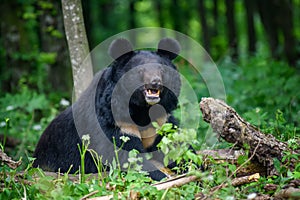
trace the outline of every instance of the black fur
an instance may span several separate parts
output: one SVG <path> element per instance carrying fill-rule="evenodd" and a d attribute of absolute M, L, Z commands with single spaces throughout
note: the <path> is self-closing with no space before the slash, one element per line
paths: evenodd
<path fill-rule="evenodd" d="M 180 91 L 180 79 L 175 67 L 171 60 L 175 58 L 179 52 L 180 47 L 174 40 L 168 39 L 164 39 L 160 42 L 160 46 L 164 48 L 157 51 L 133 51 L 129 42 L 124 39 L 113 41 L 109 50 L 109 54 L 116 60 L 109 67 L 102 71 L 97 73 L 93 81 L 89 87 L 73 106 L 68 108 L 54 119 L 46 129 L 41 137 L 34 153 L 35 160 L 33 164 L 34 167 L 40 167 L 46 170 L 55 171 L 67 172 L 72 164 L 70 172 L 75 173 L 78 169 L 80 165 L 80 157 L 77 144 L 82 145 L 78 128 L 75 122 L 76 120 L 83 124 L 84 132 L 91 135 L 91 139 L 100 137 L 101 133 L 96 128 L 92 128 L 93 115 L 92 110 L 95 112 L 97 122 L 108 139 L 112 144 L 114 137 L 117 146 L 127 151 L 135 149 L 141 153 L 157 151 L 156 145 L 161 141 L 161 136 L 156 136 L 155 140 L 150 146 L 144 147 L 141 138 L 137 137 L 135 133 L 125 133 L 122 124 L 128 124 L 133 130 L 137 129 L 141 132 L 152 127 L 151 122 L 156 121 L 167 115 L 166 121 L 175 124 L 177 123 L 171 113 L 176 108 L 178 102 L 177 97 Z M 143 170 L 148 171 L 151 178 L 155 180 L 160 180 L 166 176 L 143 156 Z M 91 156 L 88 152 L 85 159 L 85 165 L 86 173 L 93 173 L 98 172 Z M 152 97 L 150 94 L 149 102 L 145 100 L 145 92 L 151 89 L 155 93 L 158 89 L 160 99 L 158 103 L 152 104 Z M 100 142 L 95 145 L 105 150 L 110 151 L 105 145 L 108 143 L 100 139 Z M 148 113 L 159 104 L 163 108 L 156 111 L 151 115 Z M 123 135 L 130 137 L 129 141 L 125 143 L 119 138 Z M 119 84 L 126 75 L 125 84 Z M 168 54 L 168 41 L 171 48 Z M 79 112 L 80 120 L 75 119 Z M 156 95 L 153 99 L 153 101 L 157 101 Z M 133 91 L 134 85 L 138 86 Z M 102 149 L 97 152 L 102 154 Z M 121 44 L 121 48 L 117 47 Z M 114 91 L 116 95 L 113 96 Z"/>

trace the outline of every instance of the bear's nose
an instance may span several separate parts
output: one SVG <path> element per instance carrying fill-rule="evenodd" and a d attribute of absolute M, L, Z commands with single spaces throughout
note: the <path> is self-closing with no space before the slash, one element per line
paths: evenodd
<path fill-rule="evenodd" d="M 161 81 L 160 77 L 156 76 L 157 77 L 153 77 L 151 80 L 151 83 L 152 85 L 157 87 L 157 86 L 161 85 Z"/>

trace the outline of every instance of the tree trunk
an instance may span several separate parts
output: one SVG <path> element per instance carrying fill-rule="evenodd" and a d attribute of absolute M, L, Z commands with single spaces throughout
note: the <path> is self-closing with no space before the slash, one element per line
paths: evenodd
<path fill-rule="evenodd" d="M 136 22 L 135 20 L 136 16 L 135 1 L 136 0 L 130 0 L 129 5 L 129 29 L 133 29 L 136 28 Z M 132 32 L 130 35 L 131 38 L 130 39 L 132 44 L 135 44 L 136 42 L 136 36 L 135 32 Z"/>
<path fill-rule="evenodd" d="M 163 11 L 162 6 L 162 2 L 159 0 L 155 0 L 154 3 L 157 15 L 157 19 L 158 21 L 159 27 L 164 27 L 165 22 L 164 24 L 163 12 L 162 14 Z"/>
<path fill-rule="evenodd" d="M 272 56 L 272 57 L 277 58 L 286 58 L 288 62 L 292 65 L 296 63 L 297 59 L 296 44 L 296 40 L 293 31 L 294 31 L 293 27 L 292 2 L 288 0 L 266 1 L 257 1 L 256 2 L 261 19 L 262 22 L 267 35 Z M 281 33 L 284 39 L 283 43 L 280 42 Z M 281 51 L 280 45 L 284 46 L 283 47 L 283 51 Z"/>
<path fill-rule="evenodd" d="M 219 29 L 219 25 L 218 27 L 219 21 L 219 13 L 218 0 L 213 0 L 213 15 L 214 23 L 212 32 L 213 36 L 218 36 L 219 31 L 218 31 Z"/>
<path fill-rule="evenodd" d="M 171 20 L 173 23 L 173 28 L 176 32 L 177 31 L 184 33 L 186 32 L 183 28 L 182 23 L 181 23 L 183 18 L 182 13 L 182 8 L 180 6 L 180 1 L 178 0 L 173 0 L 171 3 L 169 11 L 170 13 L 170 18 L 173 20 Z"/>
<path fill-rule="evenodd" d="M 278 31 L 278 27 L 275 22 L 274 18 L 276 17 L 277 13 L 277 12 L 274 7 L 272 1 L 263 1 L 255 0 L 256 3 L 260 17 L 266 33 L 270 48 L 271 52 L 273 58 L 278 58 L 278 50 L 279 44 Z"/>
<path fill-rule="evenodd" d="M 72 67 L 74 87 L 75 95 L 75 99 L 77 99 L 90 83 L 93 77 L 93 71 L 92 66 L 91 59 L 89 55 L 89 48 L 85 30 L 82 11 L 81 2 L 80 0 L 62 0 L 62 6 L 66 36 L 68 44 L 71 62 Z"/>
<path fill-rule="evenodd" d="M 236 30 L 235 19 L 234 0 L 227 0 L 225 1 L 226 7 L 226 17 L 228 25 L 227 27 L 228 35 L 229 47 L 231 52 L 230 53 L 232 57 L 232 58 L 236 59 L 238 56 L 238 47 L 237 34 Z"/>
<path fill-rule="evenodd" d="M 18 2 L 14 1 L 5 1 L 0 3 L 0 20 L 1 18 L 0 27 L 0 69 L 1 77 L 0 86 L 1 92 L 10 92 L 18 90 L 18 83 L 21 77 L 25 76 L 29 69 L 28 65 L 25 61 L 20 58 L 22 56 L 14 56 L 18 53 L 20 55 L 33 51 L 34 48 L 30 42 L 32 42 L 30 37 L 36 33 L 31 33 L 27 25 L 21 17 L 22 13 L 22 6 Z"/>
<path fill-rule="evenodd" d="M 163 12 L 164 10 L 163 5 L 161 1 L 162 0 L 155 0 L 154 3 L 154 4 L 156 11 L 157 18 L 159 26 L 160 27 L 165 27 L 166 17 L 164 16 L 164 12 Z M 160 29 L 160 37 L 162 37 L 166 34 L 165 33 L 164 29 Z"/>
<path fill-rule="evenodd" d="M 204 5 L 204 0 L 199 0 L 198 3 L 198 8 L 200 19 L 202 30 L 202 39 L 204 46 L 205 50 L 210 54 L 210 35 L 209 30 L 206 19 L 207 19 L 206 14 L 206 9 Z"/>
<path fill-rule="evenodd" d="M 278 22 L 284 38 L 284 54 L 288 62 L 292 65 L 296 64 L 297 59 L 296 54 L 296 40 L 294 35 L 293 16 L 292 7 L 293 9 L 292 1 L 286 0 L 282 0 L 276 3 L 277 11 L 282 14 L 280 14 L 280 17 L 278 17 Z"/>
<path fill-rule="evenodd" d="M 248 51 L 250 54 L 254 54 L 256 51 L 256 36 L 254 24 L 254 8 L 255 4 L 254 4 L 253 0 L 244 0 L 244 3 L 246 11 L 247 28 L 248 44 Z"/>

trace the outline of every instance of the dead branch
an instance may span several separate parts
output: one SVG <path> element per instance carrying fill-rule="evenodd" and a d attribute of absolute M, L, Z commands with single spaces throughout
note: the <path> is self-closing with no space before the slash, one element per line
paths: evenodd
<path fill-rule="evenodd" d="M 190 176 L 184 174 L 184 175 L 179 176 L 174 178 L 169 179 L 166 181 L 161 182 L 154 184 L 151 185 L 155 187 L 159 190 L 163 190 L 175 187 L 178 187 L 191 182 L 197 181 L 200 178 L 194 175 Z"/>
<path fill-rule="evenodd" d="M 260 177 L 259 173 L 255 173 L 255 174 L 248 176 L 241 177 L 232 179 L 231 183 L 233 186 L 237 186 L 249 183 L 258 181 Z"/>
<path fill-rule="evenodd" d="M 299 199 L 300 195 L 300 188 L 296 188 L 290 187 L 289 188 L 280 190 L 276 195 L 275 193 L 274 199 L 289 199 L 294 200 Z"/>
<path fill-rule="evenodd" d="M 235 110 L 222 101 L 217 99 L 209 98 L 202 98 L 200 104 L 200 108 L 203 114 L 203 118 L 206 122 L 210 123 L 214 131 L 220 135 L 224 139 L 229 142 L 238 144 L 236 145 L 245 150 L 245 146 L 249 145 L 250 154 L 253 153 L 255 148 L 257 147 L 254 157 L 258 162 L 267 168 L 267 174 L 272 175 L 277 174 L 277 173 L 274 167 L 273 159 L 277 158 L 280 162 L 284 156 L 284 152 L 289 152 L 293 154 L 300 153 L 293 150 L 288 147 L 287 143 L 281 142 L 276 139 L 273 135 L 269 134 L 267 135 L 259 131 L 258 129 L 247 122 L 238 115 Z M 292 171 L 297 163 L 296 159 L 291 159 L 288 167 L 289 167 Z M 282 163 L 283 165 L 288 163 Z"/>
<path fill-rule="evenodd" d="M 7 154 L 5 153 L 0 149 L 0 161 L 7 165 L 8 166 L 13 169 L 15 169 L 19 166 L 21 165 L 21 160 L 17 161 L 12 160 L 9 156 L 5 155 Z"/>
<path fill-rule="evenodd" d="M 242 150 L 223 149 L 217 149 L 215 150 L 201 150 L 196 152 L 197 154 L 205 156 L 209 156 L 213 158 L 214 160 L 219 161 L 217 160 L 223 161 L 221 160 L 231 161 L 235 162 L 239 156 L 245 155 L 245 152 Z"/>
<path fill-rule="evenodd" d="M 260 177 L 259 173 L 257 173 L 247 176 L 231 179 L 233 180 L 231 182 L 232 186 L 236 186 L 243 185 L 244 184 L 258 181 L 258 180 Z M 229 184 L 224 182 L 223 184 L 216 186 L 211 189 L 211 193 L 212 193 L 218 190 L 227 186 L 229 186 L 227 185 Z"/>
<path fill-rule="evenodd" d="M 82 197 L 80 200 L 85 200 L 94 195 L 98 193 L 100 191 L 97 190 L 95 191 L 94 191 Z"/>

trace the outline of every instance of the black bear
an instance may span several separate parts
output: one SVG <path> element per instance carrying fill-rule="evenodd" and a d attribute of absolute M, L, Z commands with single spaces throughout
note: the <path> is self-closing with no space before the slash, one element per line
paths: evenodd
<path fill-rule="evenodd" d="M 81 137 L 86 134 L 90 135 L 91 144 L 89 148 L 93 149 L 106 160 L 111 161 L 114 156 L 113 150 L 114 145 L 122 149 L 118 154 L 121 164 L 126 162 L 128 151 L 135 149 L 139 151 L 143 161 L 142 162 L 143 170 L 149 172 L 150 177 L 155 180 L 160 180 L 167 176 L 151 162 L 145 158 L 144 153 L 151 152 L 157 152 L 157 145 L 163 137 L 156 134 L 155 129 L 152 125 L 152 122 L 156 122 L 160 125 L 166 122 L 172 123 L 176 125 L 176 120 L 172 115 L 172 111 L 177 108 L 179 94 L 181 85 L 179 73 L 172 61 L 180 53 L 180 48 L 179 44 L 176 40 L 169 38 L 164 38 L 159 42 L 157 51 L 143 50 L 134 50 L 130 42 L 125 39 L 117 39 L 112 42 L 109 48 L 109 54 L 114 60 L 111 65 L 96 74 L 91 84 L 77 101 L 54 119 L 46 129 L 42 135 L 38 143 L 34 154 L 35 160 L 33 164 L 34 167 L 40 167 L 46 170 L 75 173 L 80 168 L 80 156 L 77 144 L 82 145 Z M 97 169 L 91 154 L 87 153 L 85 159 L 85 169 L 86 173 L 96 173 Z M 124 142 L 121 136 L 127 136 L 130 141 Z M 157 160 L 162 160 L 160 153 L 153 155 L 158 156 Z"/>

